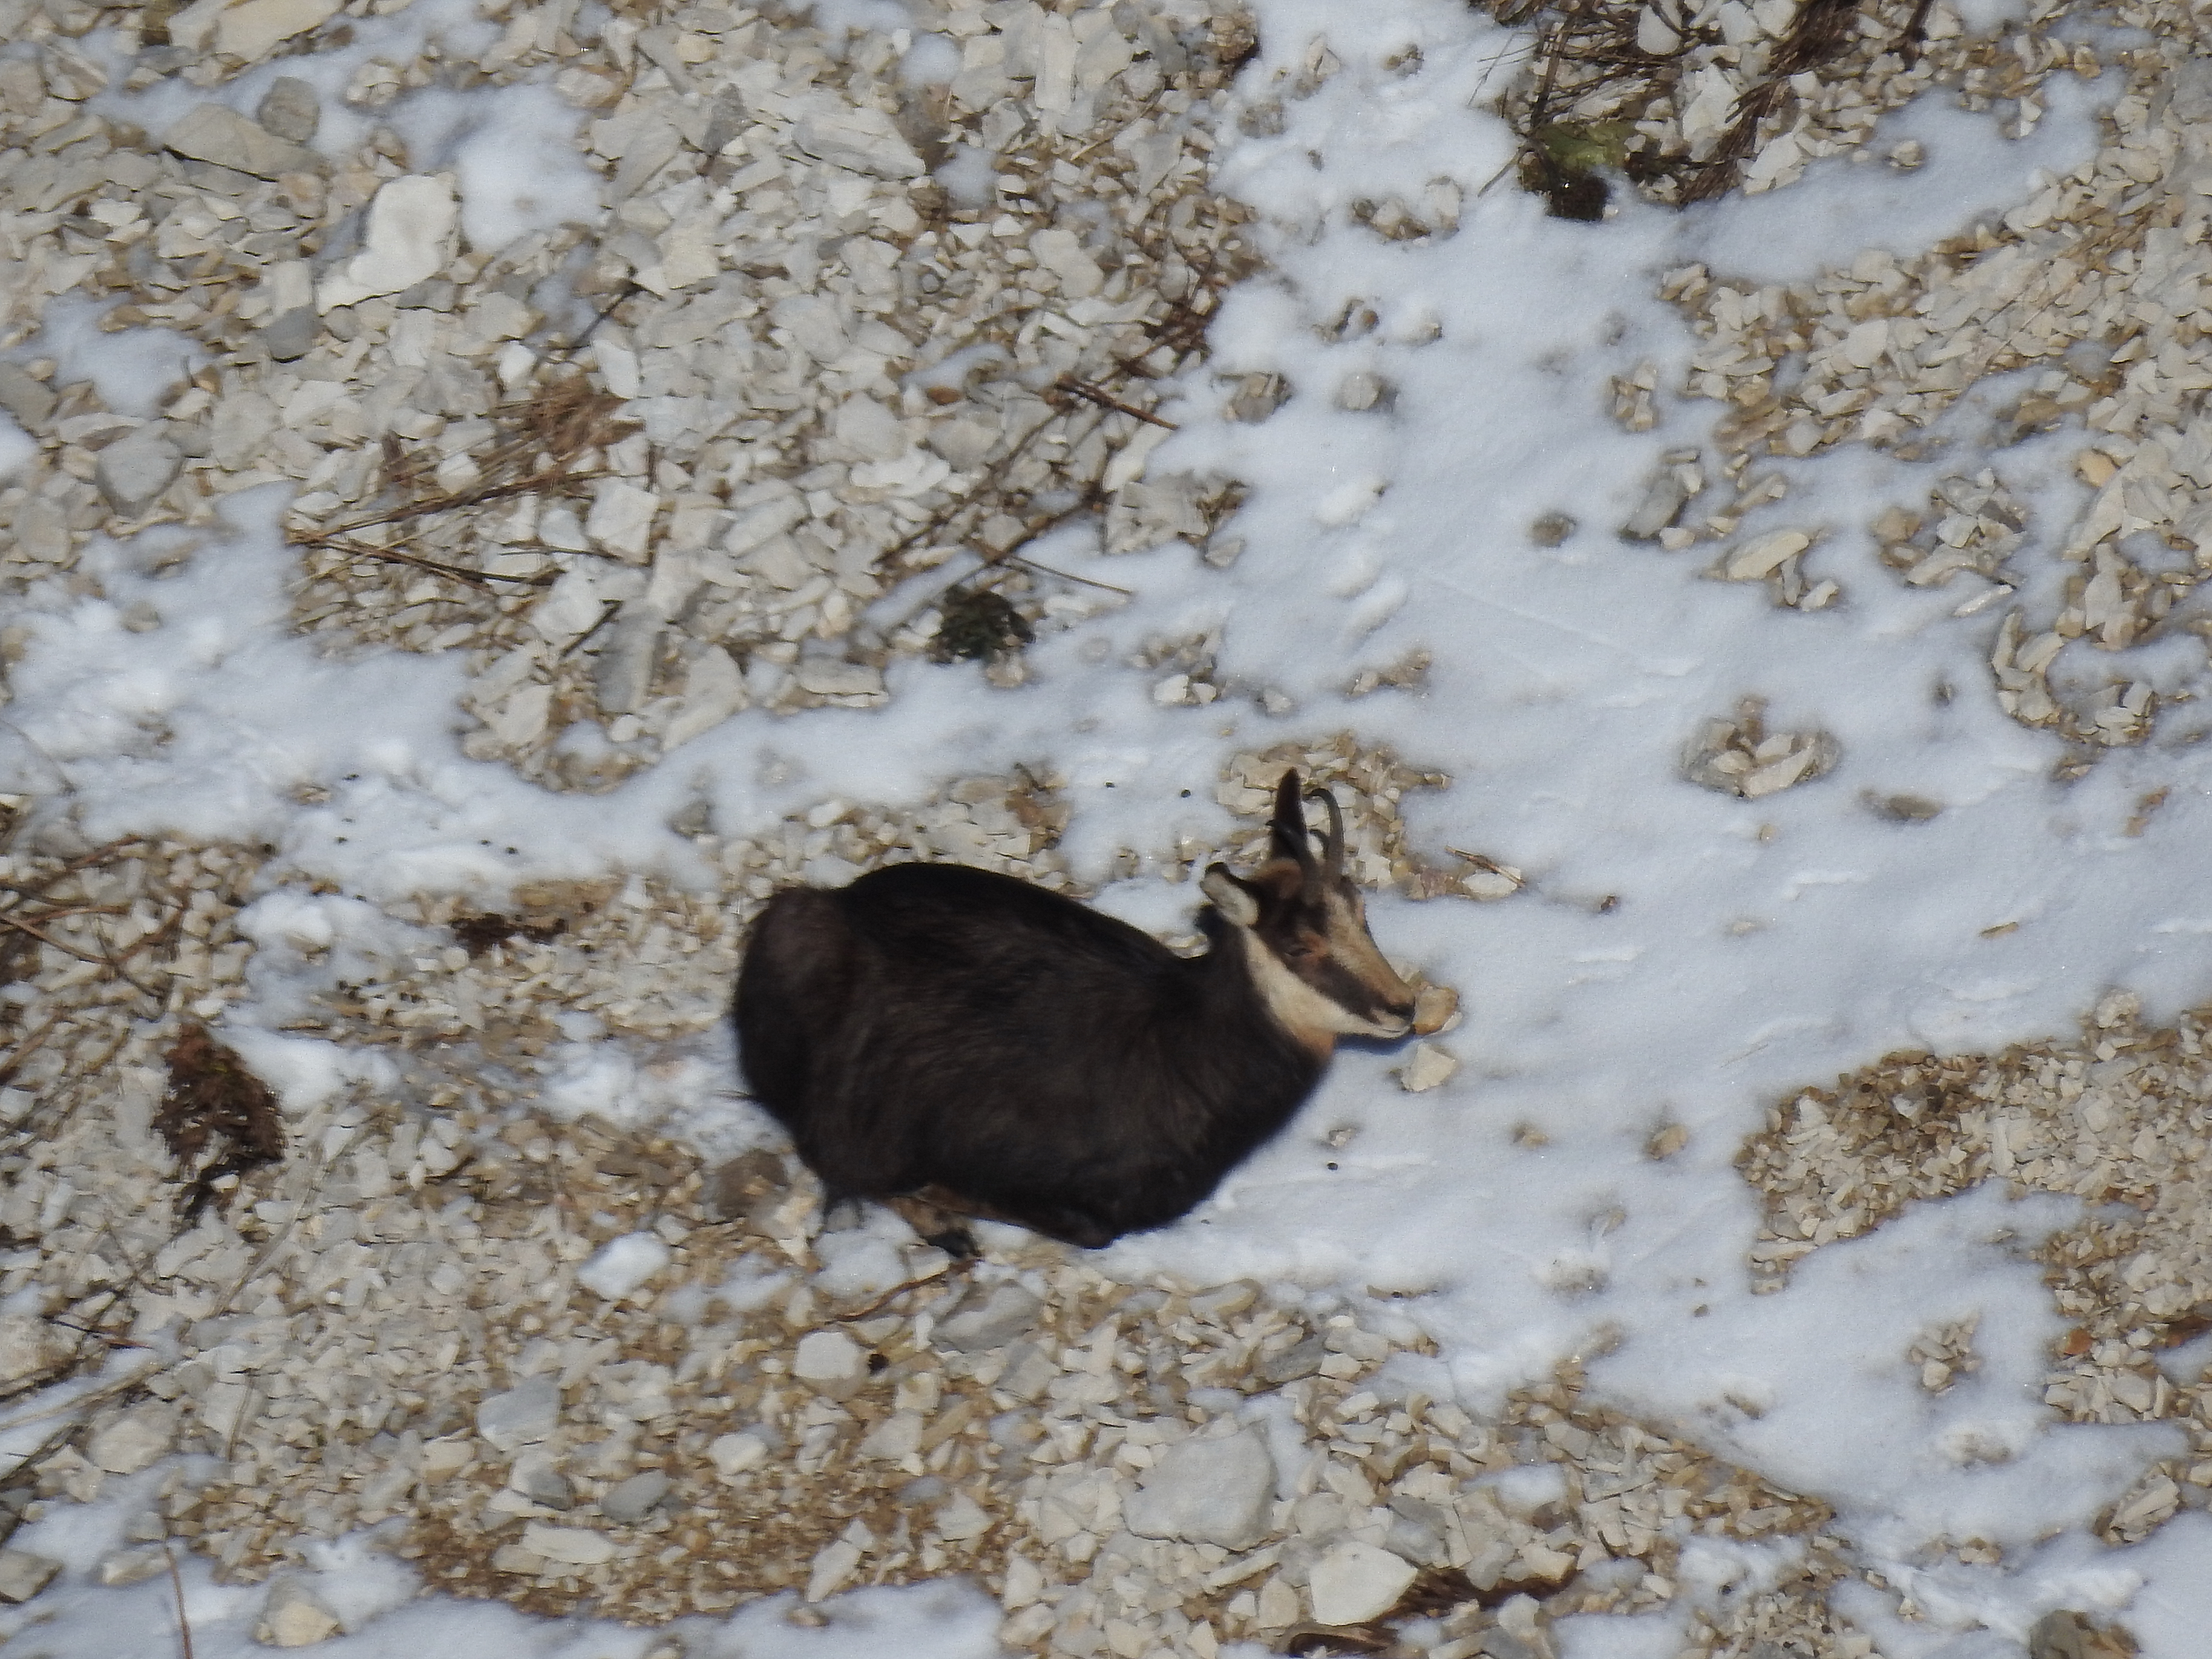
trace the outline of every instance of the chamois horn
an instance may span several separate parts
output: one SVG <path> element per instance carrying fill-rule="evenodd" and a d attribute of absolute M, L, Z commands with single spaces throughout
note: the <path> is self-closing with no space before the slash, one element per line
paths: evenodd
<path fill-rule="evenodd" d="M 1323 854 L 1322 875 L 1333 883 L 1343 878 L 1345 849 L 1343 822 L 1340 810 L 1331 791 L 1323 787 L 1312 787 L 1306 791 L 1305 799 L 1319 800 L 1325 807 L 1329 826 L 1323 835 Z"/>

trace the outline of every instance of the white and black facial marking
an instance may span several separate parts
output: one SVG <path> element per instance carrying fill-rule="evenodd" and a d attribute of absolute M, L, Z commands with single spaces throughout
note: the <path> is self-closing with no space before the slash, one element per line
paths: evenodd
<path fill-rule="evenodd" d="M 1276 815 L 1271 827 L 1275 854 L 1249 879 L 1239 879 L 1219 864 L 1208 870 L 1201 886 L 1236 928 L 1255 982 L 1277 1020 L 1310 1046 L 1326 1050 L 1338 1036 L 1400 1036 L 1410 1029 L 1413 998 L 1411 989 L 1389 966 L 1368 933 L 1361 896 L 1342 872 L 1343 838 L 1340 814 L 1327 792 L 1315 791 L 1330 817 L 1322 860 L 1313 856 L 1295 771 L 1285 775 L 1278 790 Z"/>
<path fill-rule="evenodd" d="M 1248 935 L 1271 961 L 1262 985 L 1286 976 L 1291 983 L 1271 993 L 1271 998 L 1311 1006 L 1313 1014 L 1300 1023 L 1336 1034 L 1394 1037 L 1410 1029 L 1413 992 L 1389 966 L 1368 933 L 1361 898 L 1348 882 L 1340 881 L 1312 891 L 1313 884 L 1303 881 L 1295 895 L 1288 895 Z"/>

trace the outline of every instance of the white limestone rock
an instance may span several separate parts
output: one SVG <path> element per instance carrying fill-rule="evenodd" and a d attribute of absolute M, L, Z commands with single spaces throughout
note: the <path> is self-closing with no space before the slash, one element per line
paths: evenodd
<path fill-rule="evenodd" d="M 869 665 L 820 657 L 802 661 L 794 674 L 800 689 L 818 696 L 863 696 L 881 693 L 885 687 L 881 670 Z"/>
<path fill-rule="evenodd" d="M 198 105 L 179 120 L 164 137 L 163 146 L 179 155 L 272 180 L 282 173 L 313 171 L 324 164 L 316 152 L 281 137 L 255 122 L 224 106 L 211 103 Z"/>
<path fill-rule="evenodd" d="M 398 293 L 436 275 L 455 252 L 459 206 L 450 185 L 442 178 L 408 174 L 384 183 L 369 206 L 366 246 L 320 283 L 315 302 L 323 313 L 372 297 Z"/>
<path fill-rule="evenodd" d="M 337 1632 L 341 1626 L 337 1616 L 297 1579 L 281 1579 L 271 1586 L 255 1631 L 256 1639 L 267 1645 L 290 1648 L 316 1644 Z"/>
<path fill-rule="evenodd" d="M 556 1378 L 540 1375 L 528 1379 L 514 1389 L 485 1397 L 477 1408 L 476 1419 L 478 1434 L 495 1449 L 505 1452 L 550 1438 L 558 1421 L 561 1396 Z"/>
<path fill-rule="evenodd" d="M 183 451 L 155 427 L 142 428 L 100 450 L 95 464 L 95 483 L 107 505 L 120 516 L 136 518 L 149 509 L 179 474 L 184 460 Z"/>
<path fill-rule="evenodd" d="M 979 1297 L 971 1293 L 963 1306 L 935 1324 L 932 1339 L 937 1346 L 963 1352 L 977 1352 L 1001 1347 L 1026 1334 L 1036 1324 L 1043 1307 L 1042 1300 L 1017 1283 L 1006 1282 L 993 1287 L 986 1297 Z"/>
<path fill-rule="evenodd" d="M 664 750 L 672 750 L 717 726 L 745 706 L 746 693 L 743 677 L 733 658 L 719 646 L 709 646 L 699 652 L 687 669 L 683 688 L 681 706 L 662 734 Z"/>
<path fill-rule="evenodd" d="M 176 1432 L 178 1415 L 175 1407 L 159 1402 L 134 1408 L 94 1432 L 86 1449 L 90 1462 L 111 1474 L 131 1474 L 145 1468 L 167 1452 Z"/>
<path fill-rule="evenodd" d="M 1083 247 L 1073 232 L 1058 227 L 1038 231 L 1030 238 L 1030 246 L 1039 264 L 1058 278 L 1063 293 L 1071 298 L 1082 298 L 1097 293 L 1104 283 L 1104 271 Z"/>
<path fill-rule="evenodd" d="M 884 112 L 872 107 L 838 105 L 813 110 L 799 118 L 793 137 L 798 149 L 810 156 L 856 171 L 890 179 L 917 178 L 927 171 L 920 158 Z"/>
<path fill-rule="evenodd" d="M 708 1455 L 720 1477 L 728 1480 L 764 1464 L 770 1450 L 767 1442 L 760 1434 L 745 1431 L 720 1435 L 707 1447 Z"/>
<path fill-rule="evenodd" d="M 593 676 L 595 701 L 602 714 L 611 717 L 637 712 L 647 702 L 664 628 L 662 615 L 647 601 L 635 600 L 627 603 L 615 622 L 604 630 L 606 643 L 597 657 Z"/>
<path fill-rule="evenodd" d="M 215 35 L 217 52 L 252 63 L 283 41 L 316 28 L 337 13 L 341 0 L 246 0 L 222 11 L 216 21 Z"/>
<path fill-rule="evenodd" d="M 0 1316 L 0 1384 L 12 1383 L 62 1362 L 70 1351 L 70 1335 L 45 1320 L 25 1315 Z"/>
<path fill-rule="evenodd" d="M 599 1499 L 599 1508 L 608 1519 L 620 1524 L 633 1524 L 641 1520 L 666 1498 L 672 1484 L 669 1476 L 659 1469 L 641 1471 L 613 1486 Z"/>
<path fill-rule="evenodd" d="M 643 561 L 659 503 L 655 493 L 621 479 L 607 479 L 598 483 L 592 505 L 584 524 L 585 534 L 599 550 L 634 563 Z"/>
<path fill-rule="evenodd" d="M 842 1331 L 813 1331 L 800 1339 L 793 1361 L 792 1374 L 796 1379 L 831 1399 L 845 1399 L 856 1392 L 867 1377 L 867 1354 L 854 1339 Z"/>
<path fill-rule="evenodd" d="M 1360 1624 L 1383 1615 L 1394 1607 L 1416 1576 L 1416 1568 L 1398 1556 L 1370 1544 L 1348 1540 L 1332 1547 L 1312 1565 L 1308 1582 L 1315 1622 L 1333 1626 Z"/>
<path fill-rule="evenodd" d="M 616 1541 L 601 1533 L 585 1528 L 556 1527 L 538 1522 L 526 1522 L 520 1541 L 522 1548 L 549 1561 L 579 1566 L 599 1565 L 612 1559 L 617 1553 Z"/>
<path fill-rule="evenodd" d="M 509 1489 L 548 1509 L 564 1511 L 574 1507 L 575 1495 L 573 1485 L 561 1470 L 555 1453 L 547 1448 L 541 1446 L 526 1449 L 514 1459 L 507 1483 Z"/>
<path fill-rule="evenodd" d="M 0 1547 L 0 1601 L 20 1603 L 27 1601 L 42 1590 L 60 1570 L 61 1563 L 28 1552 Z"/>
<path fill-rule="evenodd" d="M 1252 1547 L 1268 1533 L 1277 1470 L 1261 1433 L 1248 1428 L 1227 1437 L 1185 1441 L 1165 1449 L 1124 1507 L 1124 1524 L 1138 1536 L 1215 1544 L 1234 1551 Z"/>
<path fill-rule="evenodd" d="M 876 1425 L 860 1442 L 857 1451 L 861 1457 L 895 1462 L 918 1453 L 926 1425 L 923 1418 L 916 1412 L 897 1412 Z"/>
<path fill-rule="evenodd" d="M 167 1571 L 167 1558 L 159 1547 L 142 1547 L 113 1552 L 101 1559 L 93 1572 L 96 1581 L 104 1586 L 118 1588 L 141 1582 Z"/>
<path fill-rule="evenodd" d="M 656 1234 L 641 1231 L 617 1238 L 604 1246 L 576 1272 L 578 1284 L 611 1302 L 630 1296 L 670 1263 L 673 1256 L 669 1245 Z"/>
<path fill-rule="evenodd" d="M 1451 1079 L 1460 1070 L 1460 1061 L 1443 1047 L 1425 1042 L 1416 1044 L 1412 1059 L 1400 1072 L 1401 1086 L 1407 1092 L 1424 1092 L 1439 1086 Z"/>
<path fill-rule="evenodd" d="M 837 1591 L 853 1575 L 864 1558 L 864 1552 L 856 1542 L 842 1538 L 825 1547 L 814 1559 L 804 1598 L 809 1603 L 819 1602 Z"/>

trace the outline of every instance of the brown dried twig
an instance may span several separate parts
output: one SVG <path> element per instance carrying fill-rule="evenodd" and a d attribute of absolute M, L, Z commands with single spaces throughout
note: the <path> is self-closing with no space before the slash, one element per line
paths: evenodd
<path fill-rule="evenodd" d="M 56 1011 L 33 1033 L 20 1041 L 3 1062 L 0 1062 L 0 1085 L 4 1085 L 28 1057 L 46 1041 L 64 1019 L 68 1011 Z"/>
<path fill-rule="evenodd" d="M 1680 195 L 1683 204 L 1717 198 L 1735 184 L 1737 165 L 1752 152 L 1760 124 L 1780 107 L 1792 76 L 1828 63 L 1848 46 L 1860 0 L 1805 0 L 1770 62 L 1765 77 L 1738 99 L 1735 117 L 1710 159 L 1693 173 Z"/>
<path fill-rule="evenodd" d="M 0 927 L 27 935 L 87 963 L 106 968 L 147 997 L 160 1000 L 159 994 L 131 975 L 112 951 L 103 955 L 93 954 L 43 931 L 33 924 L 5 914 L 0 914 Z"/>
<path fill-rule="evenodd" d="M 437 517 L 528 495 L 563 493 L 614 474 L 605 467 L 577 471 L 572 464 L 590 451 L 605 448 L 639 428 L 639 423 L 622 414 L 626 400 L 592 386 L 581 374 L 570 374 L 526 401 L 504 406 L 499 412 L 510 428 L 478 457 L 483 482 L 465 489 L 433 494 L 316 529 L 295 529 L 289 538 L 296 545 L 415 568 L 490 592 L 495 582 L 535 587 L 551 584 L 558 573 L 521 575 L 477 570 L 361 539 L 363 531 Z M 421 489 L 426 473 L 420 461 L 386 434 L 383 453 L 387 482 L 410 496 Z"/>
<path fill-rule="evenodd" d="M 1057 390 L 1091 403 L 1099 408 L 1124 414 L 1170 432 L 1178 429 L 1176 424 L 1146 410 L 1121 401 L 1094 384 L 1064 375 L 1056 384 Z"/>
<path fill-rule="evenodd" d="M 602 470 L 574 474 L 550 469 L 526 477 L 452 493 L 363 516 L 327 529 L 295 532 L 292 538 L 296 545 L 321 546 L 337 538 L 355 535 L 362 530 L 486 504 L 526 494 L 540 493 L 613 475 Z"/>
<path fill-rule="evenodd" d="M 186 1612 L 181 1577 L 173 1548 L 165 1540 L 162 1547 L 175 1599 L 179 1625 L 183 1659 L 195 1659 L 191 1632 Z"/>
<path fill-rule="evenodd" d="M 494 582 L 507 582 L 532 586 L 548 586 L 557 578 L 549 574 L 520 575 L 471 570 L 392 549 L 380 548 L 333 534 L 317 542 L 319 547 L 351 557 L 362 557 L 406 565 L 448 577 L 490 592 Z"/>
<path fill-rule="evenodd" d="M 830 1322 L 849 1322 L 866 1318 L 878 1311 L 894 1299 L 913 1290 L 948 1280 L 948 1269 L 941 1268 L 933 1273 L 917 1276 L 892 1287 L 860 1309 L 832 1316 Z M 956 1261 L 951 1266 L 955 1272 L 964 1267 L 969 1264 Z"/>

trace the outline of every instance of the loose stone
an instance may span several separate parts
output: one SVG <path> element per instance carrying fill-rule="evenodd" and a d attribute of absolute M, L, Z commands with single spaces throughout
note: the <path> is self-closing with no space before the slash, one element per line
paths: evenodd
<path fill-rule="evenodd" d="M 514 1389 L 485 1397 L 477 1408 L 476 1421 L 478 1434 L 496 1449 L 508 1450 L 544 1440 L 552 1434 L 558 1421 L 561 1403 L 558 1385 L 553 1377 L 541 1376 L 530 1378 Z"/>
<path fill-rule="evenodd" d="M 1125 1523 L 1137 1536 L 1215 1544 L 1231 1550 L 1247 1549 L 1267 1535 L 1277 1473 L 1263 1436 L 1249 1428 L 1224 1438 L 1188 1440 L 1167 1449 L 1125 1505 Z"/>
<path fill-rule="evenodd" d="M 100 450 L 95 465 L 95 480 L 102 495 L 117 514 L 133 519 L 145 513 L 178 477 L 185 459 L 182 449 L 154 428 L 143 428 Z"/>
<path fill-rule="evenodd" d="M 1381 1616 L 1393 1607 L 1417 1574 L 1415 1567 L 1395 1554 L 1366 1543 L 1347 1540 L 1331 1548 L 1311 1567 L 1308 1591 L 1316 1622 L 1333 1626 L 1361 1624 Z"/>
<path fill-rule="evenodd" d="M 295 1578 L 281 1578 L 271 1585 L 255 1632 L 256 1638 L 265 1644 L 288 1649 L 316 1644 L 338 1632 L 340 1622 L 335 1613 L 318 1598 L 307 1586 Z"/>
<path fill-rule="evenodd" d="M 13 1603 L 27 1601 L 38 1594 L 60 1571 L 61 1563 L 29 1552 L 0 1547 L 0 1600 Z"/>

